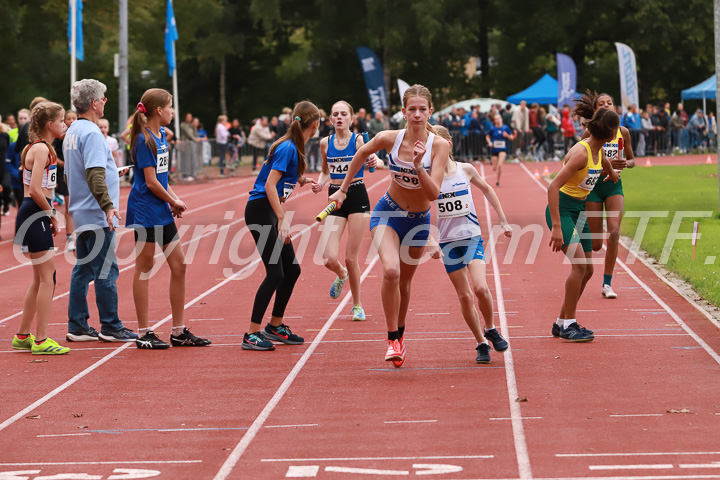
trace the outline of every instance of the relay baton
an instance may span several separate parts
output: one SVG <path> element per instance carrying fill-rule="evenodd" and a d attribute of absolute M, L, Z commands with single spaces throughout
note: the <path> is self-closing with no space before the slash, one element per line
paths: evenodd
<path fill-rule="evenodd" d="M 368 132 L 362 132 L 362 136 L 365 144 L 367 144 L 369 141 L 369 136 Z M 375 169 L 375 167 L 370 167 L 369 170 L 370 173 L 374 173 Z"/>
<path fill-rule="evenodd" d="M 336 209 L 338 205 L 336 201 L 332 201 L 327 207 L 316 216 L 316 220 L 317 222 L 321 222 L 331 213 Z"/>

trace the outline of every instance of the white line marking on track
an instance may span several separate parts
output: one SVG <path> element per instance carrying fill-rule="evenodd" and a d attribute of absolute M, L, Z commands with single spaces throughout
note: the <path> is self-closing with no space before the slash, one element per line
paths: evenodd
<path fill-rule="evenodd" d="M 661 306 L 711 357 L 716 363 L 720 364 L 720 355 L 717 353 L 685 323 L 675 311 L 668 305 L 647 285 L 623 262 L 618 257 L 617 264 L 621 266 L 633 280 Z M 650 270 L 654 272 L 677 292 L 681 294 L 686 300 L 694 306 L 717 326 L 719 324 L 709 314 L 696 303 L 683 294 L 662 277 L 643 260 L 643 264 Z M 547 188 L 540 183 L 525 166 L 521 162 L 521 166 L 525 171 L 543 190 L 547 192 Z M 603 249 L 607 250 L 604 244 Z M 627 248 L 625 244 L 622 245 Z"/>
<path fill-rule="evenodd" d="M 90 433 L 73 433 L 71 434 L 42 434 L 36 435 L 37 438 L 56 437 L 80 436 L 89 436 L 92 434 Z"/>
<path fill-rule="evenodd" d="M 286 474 L 286 478 L 309 478 L 316 477 L 320 467 L 318 466 L 290 466 Z"/>
<path fill-rule="evenodd" d="M 506 418 L 489 418 L 489 420 L 493 421 L 512 420 L 514 419 L 510 417 Z M 523 420 L 542 419 L 544 418 L 542 417 L 522 417 L 519 419 Z"/>
<path fill-rule="evenodd" d="M 383 423 L 388 424 L 398 424 L 417 423 L 435 423 L 439 421 L 437 420 L 410 420 L 408 421 L 386 421 Z"/>
<path fill-rule="evenodd" d="M 351 473 L 359 474 L 376 475 L 399 476 L 406 476 L 410 474 L 410 471 L 392 470 L 369 469 L 346 467 L 339 467 L 329 466 L 324 468 L 326 472 Z"/>
<path fill-rule="evenodd" d="M 672 469 L 674 468 L 673 464 L 634 464 L 632 465 L 592 465 L 588 466 L 589 470 L 618 470 L 641 469 L 643 470 L 648 469 Z"/>
<path fill-rule="evenodd" d="M 261 459 L 261 462 L 325 462 L 348 461 L 385 461 L 408 460 L 439 460 L 462 459 L 472 460 L 477 459 L 493 459 L 495 455 L 463 455 L 459 456 L 409 456 L 387 457 L 332 457 L 310 458 L 283 458 Z"/>
<path fill-rule="evenodd" d="M 532 473 L 526 439 L 525 437 L 520 404 L 515 401 L 518 397 L 517 382 L 515 374 L 512 348 L 509 348 L 503 355 L 512 421 L 513 436 L 518 466 L 518 472 L 521 479 L 532 479 Z M 488 199 L 483 196 L 485 211 L 487 231 L 489 235 L 489 244 L 492 255 L 492 262 L 495 285 L 496 302 L 501 328 L 506 336 L 506 340 L 510 343 L 509 331 L 505 309 L 501 279 L 499 273 L 500 269 L 496 254 L 496 243 L 491 231 L 493 231 Z M 484 165 L 481 163 L 481 176 L 485 179 Z"/>
<path fill-rule="evenodd" d="M 134 461 L 124 461 L 99 461 L 77 462 L 39 462 L 17 463 L 0 463 L 0 467 L 7 466 L 56 466 L 79 465 L 104 465 L 127 464 L 193 464 L 202 463 L 204 460 L 156 460 Z"/>
<path fill-rule="evenodd" d="M 679 464 L 679 468 L 720 468 L 720 462 L 715 462 L 717 463 L 694 464 Z"/>
<path fill-rule="evenodd" d="M 664 415 L 662 414 L 612 414 L 608 416 L 614 418 L 629 417 L 661 417 Z"/>
<path fill-rule="evenodd" d="M 720 451 L 712 451 L 708 452 L 632 452 L 610 453 L 586 453 L 564 454 L 555 454 L 556 457 L 564 457 L 568 458 L 583 457 L 612 457 L 635 456 L 655 456 L 698 455 L 720 455 Z"/>
<path fill-rule="evenodd" d="M 1 431 L 39 406 L 45 403 L 117 355 L 124 350 L 134 345 L 134 342 L 126 343 L 74 376 L 64 383 L 0 424 L 0 431 Z M 197 296 L 192 300 L 184 305 L 186 309 L 193 305 L 243 274 L 244 272 L 253 267 L 262 260 L 258 258 L 252 262 L 214 286 Z M 154 330 L 168 321 L 172 318 L 172 313 L 150 327 Z M 302 236 L 316 226 L 319 223 L 315 222 L 298 232 L 298 237 Z M 379 257 L 376 257 L 368 268 L 372 267 Z M 347 295 L 344 301 L 346 305 L 349 298 Z"/>
<path fill-rule="evenodd" d="M 326 322 L 321 330 L 298 361 L 271 399 L 266 405 L 237 445 L 223 464 L 218 472 L 215 476 L 215 480 L 219 480 L 227 478 L 240 458 L 261 428 L 274 409 L 283 397 L 299 373 L 311 357 L 314 351 L 345 307 L 351 298 L 351 292 L 348 292 L 330 317 Z M 379 255 L 376 255 L 363 273 L 360 279 L 362 283 L 379 259 Z"/>
<path fill-rule="evenodd" d="M 284 428 L 303 427 L 307 427 L 318 426 L 318 424 L 298 424 L 296 425 L 269 425 L 264 427 L 267 428 Z"/>

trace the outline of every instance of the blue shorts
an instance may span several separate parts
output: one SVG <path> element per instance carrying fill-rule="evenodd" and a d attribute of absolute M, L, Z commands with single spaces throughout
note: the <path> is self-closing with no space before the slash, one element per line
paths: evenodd
<path fill-rule="evenodd" d="M 479 236 L 469 238 L 440 244 L 443 254 L 442 258 L 446 271 L 448 274 L 466 267 L 471 261 L 476 259 L 485 260 L 485 256 L 483 244 L 483 239 Z"/>
<path fill-rule="evenodd" d="M 494 149 L 494 147 L 491 151 L 491 156 L 498 156 L 499 153 L 507 153 L 507 150 L 505 149 Z"/>
<path fill-rule="evenodd" d="M 386 193 L 377 203 L 371 215 L 369 226 L 371 230 L 380 225 L 386 225 L 393 229 L 398 235 L 401 245 L 408 245 L 414 247 L 421 247 L 425 245 L 428 239 L 430 227 L 431 213 L 430 209 L 423 212 L 410 212 L 403 209 Z"/>

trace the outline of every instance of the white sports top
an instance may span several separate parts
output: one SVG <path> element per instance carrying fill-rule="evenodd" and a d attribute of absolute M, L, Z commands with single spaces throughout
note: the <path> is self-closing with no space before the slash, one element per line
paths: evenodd
<path fill-rule="evenodd" d="M 439 243 L 446 243 L 481 235 L 481 229 L 473 200 L 470 182 L 463 171 L 462 165 L 458 164 L 454 175 L 444 176 L 439 197 L 435 202 L 438 214 Z"/>
<path fill-rule="evenodd" d="M 406 129 L 399 130 L 399 132 L 392 148 L 388 156 L 389 168 L 394 180 L 400 186 L 407 189 L 418 189 L 422 188 L 419 181 L 418 174 L 412 162 L 406 162 L 399 159 L 398 152 L 403 140 Z M 431 158 L 433 142 L 435 135 L 429 132 L 426 144 L 426 152 L 422 159 L 422 164 L 425 170 L 429 172 L 432 162 Z"/>

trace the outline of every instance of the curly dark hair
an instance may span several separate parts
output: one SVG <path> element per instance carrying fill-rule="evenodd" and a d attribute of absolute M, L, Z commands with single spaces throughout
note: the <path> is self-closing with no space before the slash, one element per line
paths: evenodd
<path fill-rule="evenodd" d="M 592 119 L 597 108 L 597 103 L 600 97 L 606 96 L 613 100 L 613 97 L 606 93 L 598 93 L 593 90 L 587 89 L 585 94 L 575 101 L 575 106 L 574 113 L 578 114 L 582 118 L 588 120 Z"/>

